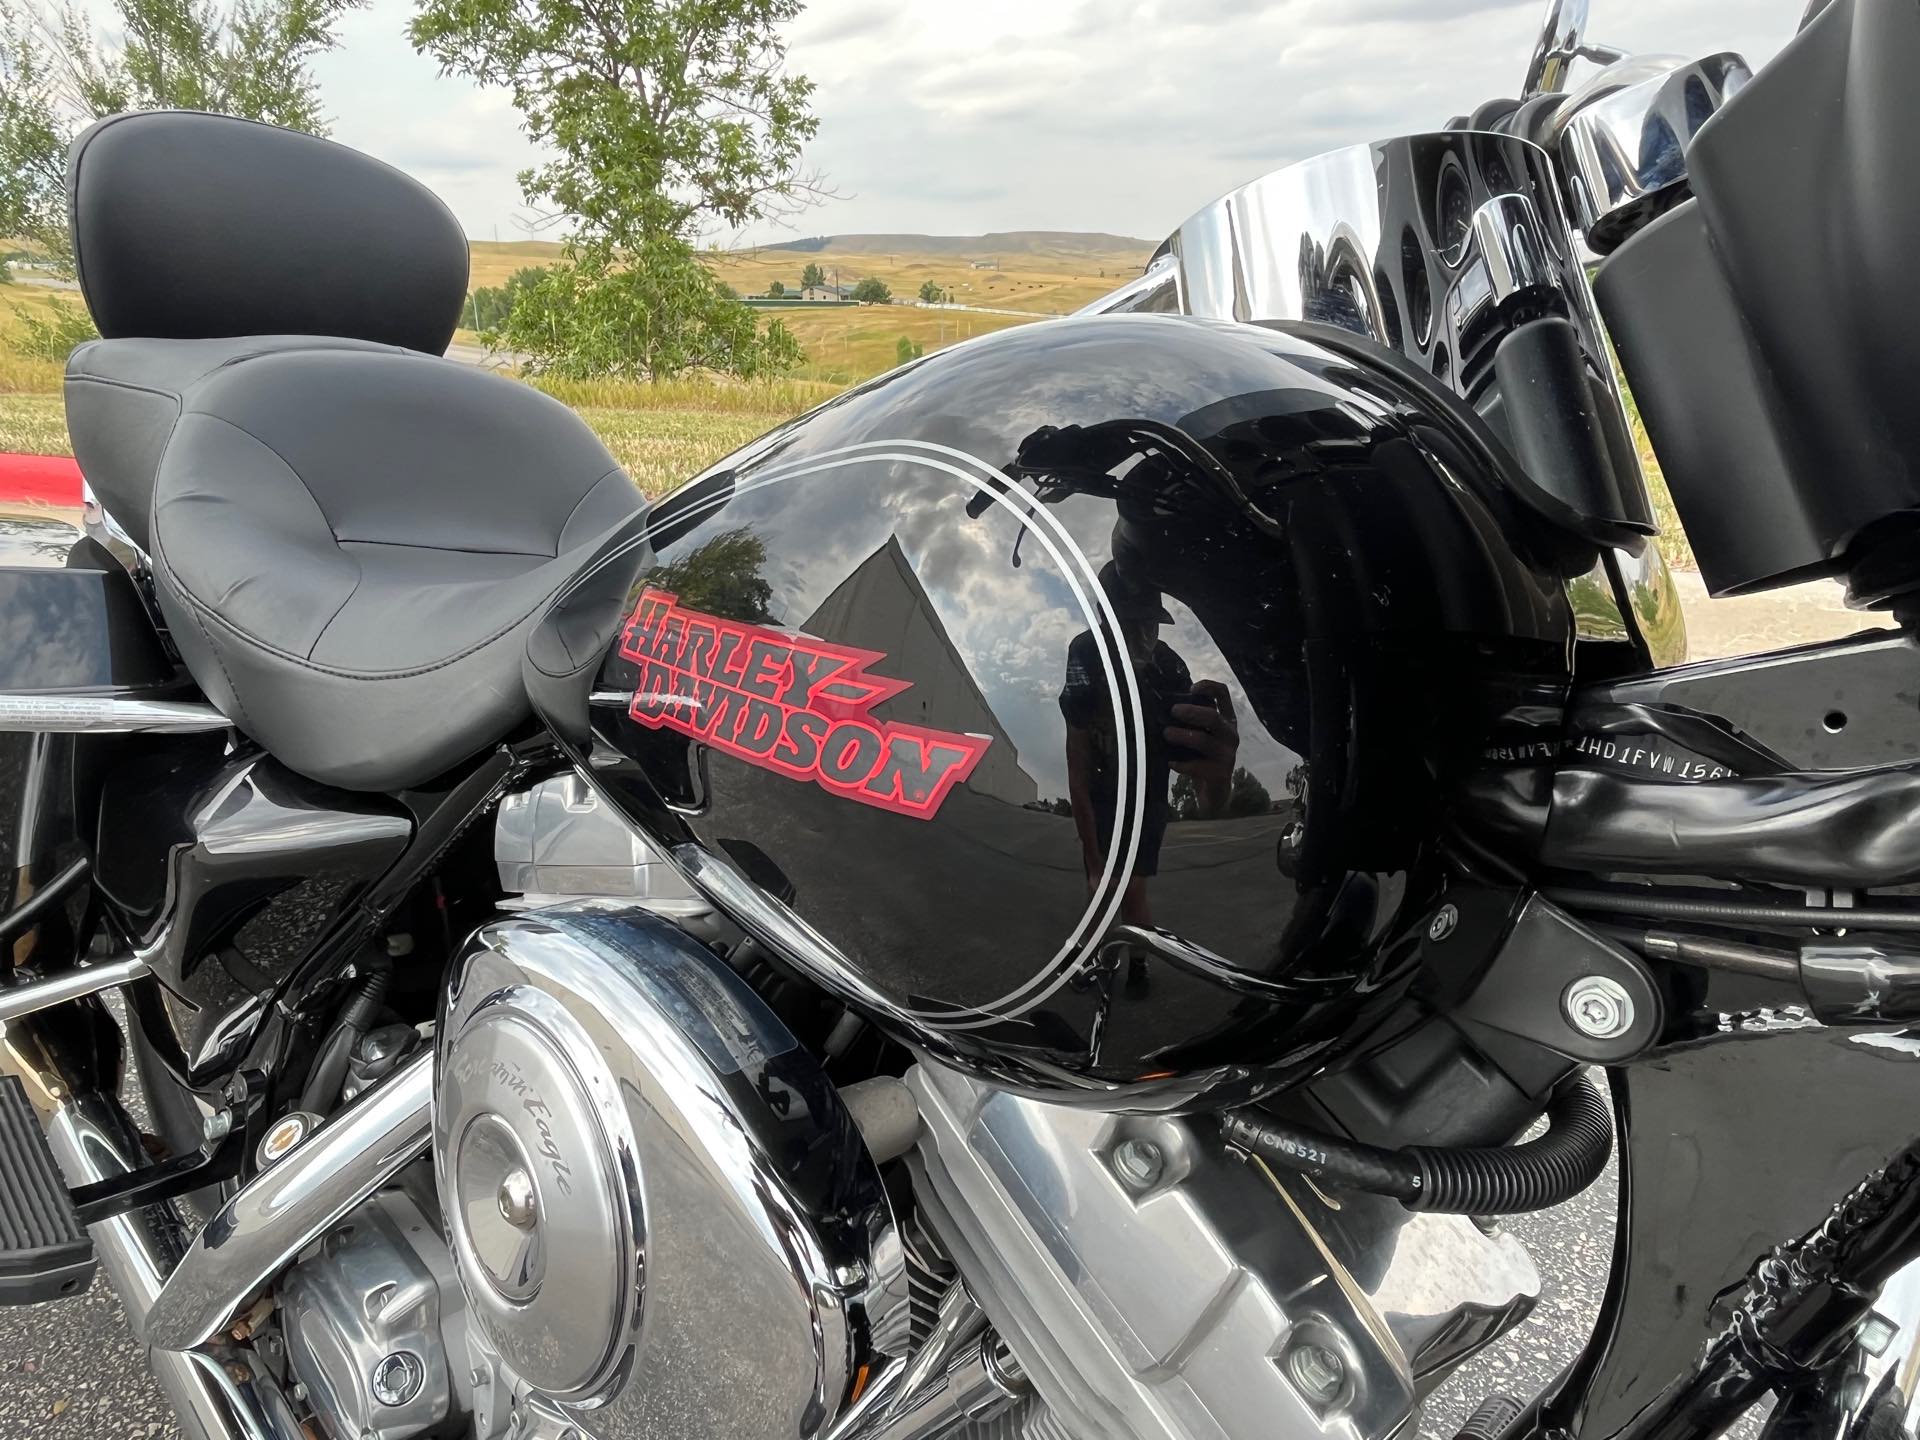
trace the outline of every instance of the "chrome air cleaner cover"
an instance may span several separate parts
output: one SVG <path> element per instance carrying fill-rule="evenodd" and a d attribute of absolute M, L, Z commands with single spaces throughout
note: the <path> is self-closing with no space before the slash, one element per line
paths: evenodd
<path fill-rule="evenodd" d="M 603 1439 L 636 1435 L 812 1437 L 838 1413 L 862 1364 L 892 1221 L 878 1175 L 832 1085 L 769 1009 L 715 956 L 667 924 L 637 911 L 572 907 L 495 922 L 480 931 L 454 973 L 437 1042 L 434 1165 L 484 1383 L 475 1386 L 478 1434 L 501 1434 L 515 1410 L 542 1414 Z"/>

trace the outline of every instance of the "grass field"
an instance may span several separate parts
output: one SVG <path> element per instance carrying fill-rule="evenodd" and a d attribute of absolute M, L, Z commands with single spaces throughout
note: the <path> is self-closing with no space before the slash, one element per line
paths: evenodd
<path fill-rule="evenodd" d="M 696 405 L 657 403 L 639 387 L 632 387 L 632 393 L 619 397 L 634 403 L 616 405 L 588 404 L 575 407 L 647 495 L 659 495 L 805 407 L 791 402 L 794 392 L 774 386 L 771 396 L 759 387 L 740 387 L 719 395 L 701 397 Z M 0 452 L 70 454 L 62 399 L 58 393 L 0 393 Z"/>
<path fill-rule="evenodd" d="M 796 374 L 806 378 L 841 385 L 856 383 L 895 366 L 899 339 L 905 335 L 930 352 L 956 342 L 1029 322 L 1013 317 L 951 310 L 893 306 L 861 306 L 839 309 L 794 311 L 778 317 L 798 338 L 807 358 Z"/>
<path fill-rule="evenodd" d="M 796 290 L 807 264 L 818 264 L 828 279 L 849 286 L 868 276 L 882 279 L 897 298 L 914 299 L 929 279 L 949 291 L 958 304 L 1039 314 L 1068 314 L 1139 274 L 1151 252 L 1144 248 L 1120 250 L 983 251 L 965 256 L 930 253 L 868 253 L 830 249 L 814 252 L 756 249 L 708 252 L 707 260 L 714 272 L 741 294 L 763 293 L 775 279 Z M 471 287 L 499 287 L 520 267 L 548 264 L 560 254 L 559 244 L 539 241 L 472 242 Z M 995 261 L 998 269 L 974 270 L 970 262 L 975 259 Z"/>
<path fill-rule="evenodd" d="M 1150 252 L 1141 250 L 1054 250 L 1047 252 L 980 253 L 971 257 L 933 253 L 867 253 L 848 250 L 722 250 L 706 255 L 712 271 L 745 297 L 760 294 L 775 280 L 796 291 L 807 265 L 818 265 L 826 277 L 846 286 L 875 275 L 901 300 L 915 300 L 928 279 L 950 292 L 957 303 L 995 309 L 1019 309 L 1038 315 L 1065 315 L 1139 274 Z M 471 287 L 500 286 L 523 265 L 548 265 L 562 253 L 559 244 L 542 240 L 473 240 Z M 971 259 L 996 259 L 999 269 L 974 271 Z"/>
<path fill-rule="evenodd" d="M 818 264 L 829 281 L 851 286 L 862 278 L 875 277 L 885 282 L 896 298 L 916 298 L 927 280 L 951 291 L 955 303 L 1044 314 L 1068 314 L 1140 274 L 1151 252 L 1095 252 L 1053 255 L 1011 254 L 999 257 L 999 270 L 973 270 L 965 259 L 930 254 L 867 254 L 827 250 L 813 253 L 760 250 L 723 253 L 709 257 L 714 272 L 742 294 L 762 292 L 773 279 L 796 288 L 806 264 Z"/>

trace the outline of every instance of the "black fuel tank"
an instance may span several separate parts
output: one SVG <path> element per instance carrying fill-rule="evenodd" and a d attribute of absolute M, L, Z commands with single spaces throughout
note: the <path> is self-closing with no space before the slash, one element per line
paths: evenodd
<path fill-rule="evenodd" d="M 1053 1098 L 1153 1109 L 1248 1094 L 1308 1073 L 1404 975 L 1443 885 L 1450 794 L 1487 760 L 1552 754 L 1567 682 L 1572 626 L 1561 577 L 1585 563 L 1521 506 L 1471 419 L 1410 388 L 1406 376 L 1268 329 L 1162 316 L 1118 316 L 1039 323 L 946 351 L 875 381 L 772 433 L 657 505 L 563 596 L 530 647 L 528 678 L 538 706 L 596 783 L 644 827 L 719 906 L 795 965 L 913 1043 Z"/>

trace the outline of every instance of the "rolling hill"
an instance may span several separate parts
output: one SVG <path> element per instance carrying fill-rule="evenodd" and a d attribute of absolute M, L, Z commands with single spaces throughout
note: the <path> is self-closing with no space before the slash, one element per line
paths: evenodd
<path fill-rule="evenodd" d="M 805 254 L 834 251 L 862 254 L 909 253 L 923 255 L 979 258 L 1024 255 L 1079 255 L 1113 253 L 1152 252 L 1155 242 L 1101 232 L 1031 231 L 991 232 L 972 236 L 931 235 L 900 233 L 835 234 L 761 246 L 763 250 L 799 252 Z"/>
<path fill-rule="evenodd" d="M 1069 313 L 1140 273 L 1155 247 L 1147 241 L 1096 232 L 1019 231 L 967 236 L 892 234 L 848 234 L 706 253 L 713 272 L 743 294 L 763 293 L 774 280 L 796 291 L 806 265 L 818 265 L 829 279 L 847 286 L 869 276 L 884 280 L 896 297 L 911 298 L 930 280 L 963 305 L 1041 315 Z M 473 242 L 472 286 L 498 286 L 520 267 L 551 263 L 561 248 L 552 242 Z"/>

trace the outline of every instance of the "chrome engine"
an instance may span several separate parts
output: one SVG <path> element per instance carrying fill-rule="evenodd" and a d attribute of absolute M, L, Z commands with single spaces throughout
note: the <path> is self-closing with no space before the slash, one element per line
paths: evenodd
<path fill-rule="evenodd" d="M 449 1253 L 436 1228 L 402 1190 L 387 1190 L 360 1208 L 284 1279 L 277 1295 L 290 1369 L 334 1434 L 365 1440 L 406 1440 L 471 1409 L 471 1385 L 461 1357 L 464 1333 L 463 1308 Z"/>
<path fill-rule="evenodd" d="M 574 907 L 497 922 L 483 929 L 452 981 L 436 1043 L 434 1170 L 465 1301 L 476 1435 L 568 1430 L 599 1436 L 807 1437 L 824 1434 L 863 1368 L 877 1363 L 868 1339 L 902 1290 L 888 1200 L 848 1111 L 817 1065 L 758 998 L 705 949 L 656 918 Z"/>
<path fill-rule="evenodd" d="M 396 1440 L 467 1424 L 475 1437 L 820 1437 L 824 1440 L 1160 1440 L 1274 1435 L 1366 1440 L 1404 1432 L 1424 1395 L 1461 1361 L 1526 1316 L 1540 1289 L 1526 1250 L 1457 1216 L 1414 1215 L 1386 1199 L 1321 1191 L 1225 1149 L 1205 1121 L 1105 1114 L 1030 1101 L 925 1061 L 905 1076 L 913 1108 L 883 1160 L 907 1144 L 918 1216 L 902 1238 L 861 1130 L 867 1097 L 840 1094 L 767 1006 L 714 953 L 626 898 L 531 910 L 485 927 L 454 971 L 435 1042 L 433 1164 L 446 1242 L 401 1189 L 386 1188 L 301 1259 L 278 1288 L 291 1371 L 334 1440 Z"/>
<path fill-rule="evenodd" d="M 1360 1194 L 1323 1195 L 1308 1182 L 1232 1156 L 1205 1127 L 1162 1117 L 1127 1117 L 1037 1103 L 923 1063 L 908 1074 L 925 1129 L 912 1158 L 918 1199 L 995 1329 L 1019 1361 L 1051 1428 L 1028 1433 L 1138 1440 L 1272 1436 L 1381 1437 L 1398 1433 L 1415 1415 L 1418 1401 L 1464 1359 L 1526 1317 L 1539 1294 L 1539 1275 L 1517 1239 L 1486 1235 L 1464 1216 L 1415 1215 L 1393 1202 Z"/>

